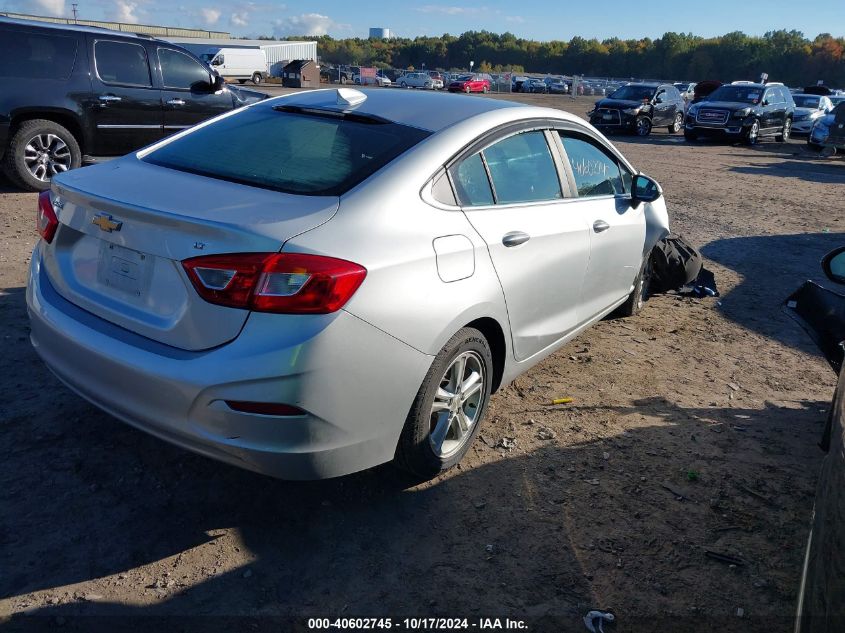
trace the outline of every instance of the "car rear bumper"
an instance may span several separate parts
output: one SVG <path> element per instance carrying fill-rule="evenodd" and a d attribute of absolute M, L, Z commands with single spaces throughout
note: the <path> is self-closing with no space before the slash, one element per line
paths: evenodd
<path fill-rule="evenodd" d="M 241 334 L 233 342 L 204 352 L 190 352 L 164 345 L 125 330 L 78 308 L 58 294 L 41 268 L 40 244 L 33 254 L 27 293 L 32 343 L 41 358 L 63 383 L 93 404 L 129 424 L 178 446 L 247 469 L 284 479 L 314 479 L 345 475 L 392 460 L 405 418 L 432 359 L 344 311 L 308 319 L 291 315 L 251 314 Z M 306 415 L 282 417 L 242 413 L 229 408 L 225 401 L 281 402 L 302 408 Z"/>

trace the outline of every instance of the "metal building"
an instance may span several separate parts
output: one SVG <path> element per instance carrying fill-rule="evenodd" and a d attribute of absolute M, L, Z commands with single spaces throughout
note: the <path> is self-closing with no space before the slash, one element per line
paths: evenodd
<path fill-rule="evenodd" d="M 375 27 L 369 28 L 369 39 L 391 39 L 391 33 L 389 28 Z"/>
<path fill-rule="evenodd" d="M 174 27 L 104 21 L 42 16 L 0 11 L 0 16 L 12 18 L 39 21 L 62 24 L 73 24 L 97 27 L 132 33 L 142 33 L 161 38 L 170 37 L 197 38 L 227 38 L 231 35 L 226 32 Z"/>
<path fill-rule="evenodd" d="M 285 65 L 295 60 L 310 60 L 317 61 L 317 42 L 297 41 L 249 40 L 241 39 L 209 38 L 175 37 L 161 37 L 165 40 L 183 47 L 198 55 L 223 48 L 260 48 L 265 51 L 268 62 L 267 72 L 273 77 L 281 77 Z"/>

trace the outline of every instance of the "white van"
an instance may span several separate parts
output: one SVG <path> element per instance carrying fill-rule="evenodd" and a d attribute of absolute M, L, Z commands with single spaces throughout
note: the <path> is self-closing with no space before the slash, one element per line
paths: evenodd
<path fill-rule="evenodd" d="M 250 79 L 254 84 L 261 84 L 267 76 L 267 58 L 264 50 L 257 48 L 215 48 L 203 53 L 200 57 L 205 61 L 222 77 L 237 79 L 241 84 Z"/>

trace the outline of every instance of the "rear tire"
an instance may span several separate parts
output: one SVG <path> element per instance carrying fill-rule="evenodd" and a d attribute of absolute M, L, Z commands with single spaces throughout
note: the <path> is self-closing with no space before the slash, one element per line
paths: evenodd
<path fill-rule="evenodd" d="M 634 287 L 631 293 L 625 302 L 614 312 L 614 316 L 621 317 L 630 317 L 639 314 L 648 298 L 648 292 L 651 276 L 651 258 L 650 253 L 643 263 L 639 272 L 634 282 Z"/>
<path fill-rule="evenodd" d="M 259 73 L 257 72 L 252 75 L 252 83 L 255 85 L 260 85 L 263 81 L 263 76 Z"/>
<path fill-rule="evenodd" d="M 243 79 L 238 79 L 237 82 L 242 85 L 246 83 L 247 80 Z"/>
<path fill-rule="evenodd" d="M 492 354 L 488 342 L 481 332 L 472 328 L 463 328 L 452 337 L 437 355 L 424 379 L 410 410 L 397 446 L 394 462 L 398 467 L 424 479 L 430 479 L 457 464 L 468 450 L 477 435 L 490 398 L 493 370 Z"/>
<path fill-rule="evenodd" d="M 23 122 L 12 137 L 3 160 L 3 171 L 12 183 L 24 189 L 32 191 L 42 191 L 50 188 L 52 176 L 81 166 L 82 156 L 78 142 L 70 131 L 56 122 L 42 119 L 36 119 Z"/>
<path fill-rule="evenodd" d="M 489 88 L 487 86 L 483 86 L 482 91 L 485 95 L 486 94 L 489 92 Z"/>
<path fill-rule="evenodd" d="M 668 127 L 669 134 L 675 134 L 681 130 L 683 126 L 684 118 L 682 113 L 678 112 L 675 116 L 673 124 Z"/>
<path fill-rule="evenodd" d="M 470 86 L 466 86 L 464 90 L 466 94 L 470 94 L 471 93 L 471 89 Z"/>
<path fill-rule="evenodd" d="M 778 142 L 784 142 L 788 141 L 791 135 L 791 119 L 787 118 L 784 123 L 784 125 L 780 134 L 776 135 L 775 140 Z"/>

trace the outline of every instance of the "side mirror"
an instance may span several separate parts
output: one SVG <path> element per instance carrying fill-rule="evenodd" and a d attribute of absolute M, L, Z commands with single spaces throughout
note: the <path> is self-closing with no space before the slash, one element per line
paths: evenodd
<path fill-rule="evenodd" d="M 642 202 L 653 202 L 662 196 L 662 190 L 659 184 L 651 178 L 643 174 L 638 174 L 633 177 L 631 195 L 632 201 L 632 205 L 635 209 Z"/>
<path fill-rule="evenodd" d="M 822 261 L 822 267 L 826 276 L 832 281 L 843 284 L 845 284 L 845 245 L 832 251 L 825 256 Z"/>

